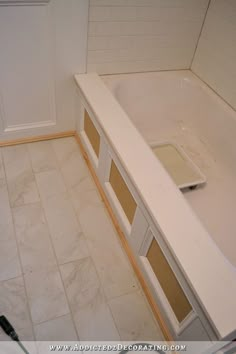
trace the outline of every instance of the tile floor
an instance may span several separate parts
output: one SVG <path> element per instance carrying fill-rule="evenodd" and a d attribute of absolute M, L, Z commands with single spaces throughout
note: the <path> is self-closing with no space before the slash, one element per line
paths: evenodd
<path fill-rule="evenodd" d="M 0 314 L 6 315 L 15 327 L 22 340 L 163 340 L 163 336 L 154 318 L 113 226 L 84 161 L 74 137 L 1 148 L 0 153 Z M 0 330 L 0 341 L 7 338 Z"/>

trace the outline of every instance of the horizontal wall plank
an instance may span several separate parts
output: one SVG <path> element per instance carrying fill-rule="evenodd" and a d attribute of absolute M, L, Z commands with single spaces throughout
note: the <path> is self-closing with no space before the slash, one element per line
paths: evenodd
<path fill-rule="evenodd" d="M 208 0 L 111 0 L 91 0 L 89 12 L 88 49 L 88 54 L 87 67 L 88 71 L 96 71 L 101 74 L 125 72 L 178 69 L 188 69 L 190 66 L 208 4 Z M 132 70 L 132 61 L 134 65 Z M 126 67 L 123 62 L 127 63 Z"/>

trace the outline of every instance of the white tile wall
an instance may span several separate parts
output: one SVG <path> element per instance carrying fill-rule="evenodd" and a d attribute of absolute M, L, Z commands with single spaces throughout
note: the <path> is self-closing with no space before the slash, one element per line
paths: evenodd
<path fill-rule="evenodd" d="M 192 66 L 192 70 L 230 104 L 236 109 L 236 0 L 212 0 L 209 8 L 194 60 Z"/>
<path fill-rule="evenodd" d="M 176 69 L 185 69 L 190 67 L 192 59 L 208 4 L 208 0 L 90 0 L 89 21 L 87 70 L 105 74 L 110 73 L 131 72 L 161 70 Z"/>

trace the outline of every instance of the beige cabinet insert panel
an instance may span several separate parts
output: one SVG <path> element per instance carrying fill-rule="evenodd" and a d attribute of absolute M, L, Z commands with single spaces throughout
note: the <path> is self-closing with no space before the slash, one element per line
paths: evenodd
<path fill-rule="evenodd" d="M 192 308 L 188 300 L 181 287 L 163 253 L 154 237 L 146 256 L 159 282 L 176 317 L 180 324 L 192 310 Z"/>
<path fill-rule="evenodd" d="M 111 165 L 109 181 L 115 193 L 130 224 L 132 224 L 137 206 L 137 205 L 125 182 L 118 169 L 113 160 L 111 164 Z"/>
<path fill-rule="evenodd" d="M 89 115 L 85 109 L 84 118 L 84 130 L 89 141 L 97 157 L 99 157 L 100 145 L 100 136 Z"/>

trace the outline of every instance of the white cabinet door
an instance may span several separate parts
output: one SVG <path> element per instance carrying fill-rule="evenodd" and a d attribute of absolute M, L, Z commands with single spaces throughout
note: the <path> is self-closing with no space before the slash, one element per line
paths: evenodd
<path fill-rule="evenodd" d="M 73 74 L 86 71 L 86 54 L 88 11 L 88 0 L 59 0 L 37 1 L 33 0 L 23 1 L 8 1 L 0 1 L 0 141 L 61 132 L 75 129 L 74 105 L 75 93 L 75 86 L 73 78 Z"/>

